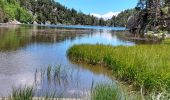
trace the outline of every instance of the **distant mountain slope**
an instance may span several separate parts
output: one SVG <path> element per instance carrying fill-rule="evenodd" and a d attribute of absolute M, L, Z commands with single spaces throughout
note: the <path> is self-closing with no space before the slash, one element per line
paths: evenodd
<path fill-rule="evenodd" d="M 56 2 L 53 0 L 19 0 L 21 5 L 21 6 L 30 11 L 31 11 L 33 16 L 34 16 L 34 20 L 38 22 L 38 23 L 42 23 L 49 22 L 53 24 L 75 24 L 92 25 L 98 25 L 98 19 L 92 16 L 88 15 L 86 15 L 73 9 L 69 9 L 63 6 L 57 2 Z"/>
<path fill-rule="evenodd" d="M 89 25 L 105 25 L 99 20 L 102 20 L 93 16 L 84 14 L 73 9 L 69 9 L 56 2 L 53 0 L 0 0 L 0 22 L 7 22 L 15 19 L 23 23 L 32 23 L 36 21 L 37 23 L 42 24 L 40 23 L 46 24 L 44 23 L 53 24 L 69 24 L 76 25 L 74 24 Z"/>
<path fill-rule="evenodd" d="M 105 26 L 125 26 L 126 22 L 128 18 L 131 14 L 131 10 L 127 10 L 122 12 L 116 16 L 113 16 L 113 18 L 108 20 L 104 20 L 103 18 L 98 18 L 92 15 L 88 15 L 81 12 L 79 12 L 74 9 L 68 9 L 68 8 L 53 0 L 0 0 L 0 23 L 4 23 L 16 20 L 22 23 L 29 23 L 48 24 L 57 24 L 76 25 L 86 25 Z"/>

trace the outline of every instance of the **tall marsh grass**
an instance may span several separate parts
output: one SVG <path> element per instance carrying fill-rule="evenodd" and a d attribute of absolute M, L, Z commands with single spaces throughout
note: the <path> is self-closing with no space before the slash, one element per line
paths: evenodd
<path fill-rule="evenodd" d="M 58 65 L 54 66 L 50 66 L 50 64 L 47 68 L 39 69 L 38 69 L 35 71 L 34 82 L 33 86 L 29 87 L 27 86 L 23 86 L 18 88 L 14 87 L 10 96 L 9 95 L 10 100 L 61 100 L 65 99 L 62 94 L 62 93 L 55 92 L 59 90 L 57 88 L 51 91 L 51 87 L 50 86 L 52 86 L 52 88 L 56 88 L 51 84 L 52 82 L 55 86 L 56 84 L 63 85 L 68 85 L 68 83 L 67 83 L 70 78 L 70 81 L 72 77 L 71 70 L 65 68 L 65 66 Z M 49 86 L 47 86 L 47 88 L 42 88 L 40 91 L 39 89 L 39 85 L 42 85 L 44 81 L 45 82 L 47 81 Z M 79 98 L 75 98 L 76 100 Z M 40 94 L 43 93 L 43 95 Z M 63 92 L 64 94 L 64 91 Z"/>
<path fill-rule="evenodd" d="M 76 45 L 70 48 L 67 53 L 68 53 L 69 58 L 73 60 L 74 61 L 82 61 L 86 62 L 90 64 L 101 64 L 113 70 L 113 73 L 120 79 L 128 83 L 132 84 L 137 88 L 135 89 L 140 89 L 142 88 L 144 93 L 147 94 L 147 93 L 155 91 L 160 92 L 165 91 L 165 90 L 169 92 L 170 90 L 170 45 L 148 45 L 128 46 L 116 46 L 118 47 L 99 45 L 92 45 L 84 44 L 82 45 Z"/>

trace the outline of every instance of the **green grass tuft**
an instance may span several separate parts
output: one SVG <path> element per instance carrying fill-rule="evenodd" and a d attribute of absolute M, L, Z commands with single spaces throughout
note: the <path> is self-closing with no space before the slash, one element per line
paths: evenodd
<path fill-rule="evenodd" d="M 11 100 L 32 100 L 34 96 L 34 91 L 32 87 L 27 87 L 23 88 L 13 89 L 11 97 Z"/>
<path fill-rule="evenodd" d="M 92 91 L 92 95 L 91 96 L 92 98 L 90 99 L 95 100 L 121 100 L 121 96 L 122 97 L 120 92 L 119 89 L 112 84 L 108 84 L 104 83 L 105 84 L 97 84 Z"/>

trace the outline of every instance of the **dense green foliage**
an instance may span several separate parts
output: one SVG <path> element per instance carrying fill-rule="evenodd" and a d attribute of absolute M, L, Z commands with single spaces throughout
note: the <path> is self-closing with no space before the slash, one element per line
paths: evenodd
<path fill-rule="evenodd" d="M 138 4 L 137 5 L 136 10 L 138 10 L 138 11 L 134 17 L 135 18 L 131 17 L 132 20 L 128 20 L 130 21 L 129 23 L 133 22 L 132 23 L 128 25 L 132 30 L 137 29 L 139 30 L 139 33 L 145 33 L 149 31 L 154 31 L 154 33 L 159 33 L 160 29 L 162 31 L 168 31 L 166 30 L 170 31 L 170 1 L 168 0 L 139 0 Z M 134 23 L 136 23 L 137 24 L 131 25 Z M 134 22 L 133 21 L 134 19 Z"/>
<path fill-rule="evenodd" d="M 45 23 L 52 24 L 70 24 L 75 25 L 79 24 L 84 25 L 104 25 L 105 21 L 103 19 L 99 19 L 93 16 L 84 14 L 81 12 L 77 12 L 77 11 L 73 9 L 69 9 L 56 2 L 53 0 L 0 0 L 0 22 L 7 22 L 15 19 L 23 23 L 32 23 L 35 21 L 40 24 L 42 23 L 45 24 Z"/>
<path fill-rule="evenodd" d="M 59 3 L 54 1 L 55 0 L 0 0 L 0 22 L 7 22 L 15 19 L 23 23 L 31 23 L 36 22 L 40 24 L 53 24 L 82 25 L 86 25 L 113 26 L 123 26 L 125 27 L 127 25 L 128 19 L 131 15 L 133 15 L 137 12 L 141 14 L 140 17 L 142 18 L 136 21 L 140 21 L 138 25 L 135 25 L 135 28 L 138 27 L 142 30 L 142 32 L 149 30 L 170 30 L 170 22 L 169 18 L 170 6 L 169 8 L 170 2 L 167 0 L 156 0 L 158 1 L 150 0 L 149 2 L 146 0 L 139 0 L 139 2 L 137 5 L 136 9 L 131 9 L 123 11 L 117 16 L 113 16 L 112 19 L 106 20 L 102 18 L 97 18 L 93 16 L 84 14 L 84 13 L 76 11 L 75 9 L 67 9 L 69 8 L 63 6 Z"/>
<path fill-rule="evenodd" d="M 84 13 L 76 11 L 75 9 L 68 9 L 67 7 L 63 6 L 59 3 L 54 1 L 55 0 L 0 0 L 0 22 L 7 22 L 15 19 L 23 23 L 31 23 L 36 22 L 40 24 L 53 24 L 82 25 L 86 25 L 115 26 L 123 26 L 125 27 L 127 25 L 128 19 L 130 16 L 140 12 L 141 16 L 140 14 L 141 19 L 136 21 L 140 21 L 139 26 L 143 31 L 151 30 L 155 29 L 164 30 L 168 30 L 170 25 L 169 17 L 170 7 L 169 8 L 170 2 L 166 0 L 160 0 L 156 1 L 150 0 L 149 2 L 146 0 L 139 0 L 139 2 L 137 5 L 136 9 L 130 9 L 123 11 L 117 16 L 113 16 L 112 19 L 106 20 L 102 18 L 97 18 L 93 16 L 84 14 Z M 138 24 L 134 26 L 138 27 Z M 152 5 L 157 5 L 158 6 L 154 6 Z M 154 15 L 153 13 L 154 10 Z"/>
<path fill-rule="evenodd" d="M 14 0 L 0 0 L 0 12 L 1 10 L 0 15 L 0 22 L 8 22 L 8 21 L 16 19 L 17 20 L 23 23 L 28 23 L 32 21 L 32 15 L 25 9 L 20 6 L 19 3 Z"/>
<path fill-rule="evenodd" d="M 83 61 L 92 64 L 102 64 L 112 69 L 114 74 L 119 78 L 127 82 L 127 83 L 131 83 L 137 87 L 142 88 L 147 91 L 145 91 L 145 93 L 153 91 L 163 91 L 165 90 L 170 91 L 170 64 L 169 59 L 170 61 L 170 55 L 168 51 L 169 51 L 170 47 L 169 45 L 143 45 L 127 47 L 128 46 L 120 46 L 116 47 L 100 45 L 75 45 L 68 50 L 68 55 L 72 60 L 77 61 Z"/>
<path fill-rule="evenodd" d="M 92 16 L 81 13 L 83 12 L 78 12 L 74 9 L 69 9 L 63 6 L 59 3 L 54 1 L 55 0 L 18 0 L 20 1 L 20 5 L 26 9 L 27 9 L 32 12 L 32 14 L 34 17 L 34 21 L 38 22 L 39 23 L 44 23 L 48 22 L 54 24 L 69 24 L 76 25 L 74 24 L 91 25 L 99 25 L 99 19 L 96 18 Z"/>

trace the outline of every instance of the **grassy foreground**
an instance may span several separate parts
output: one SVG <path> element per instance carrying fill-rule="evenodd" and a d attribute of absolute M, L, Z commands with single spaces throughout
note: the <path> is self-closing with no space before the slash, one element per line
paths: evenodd
<path fill-rule="evenodd" d="M 166 38 L 168 39 L 164 39 L 162 42 L 162 44 L 170 44 L 170 38 Z"/>
<path fill-rule="evenodd" d="M 170 45 L 149 45 L 127 46 L 116 46 L 118 47 L 99 45 L 89 45 L 83 44 L 85 45 L 76 45 L 70 48 L 67 53 L 68 53 L 69 58 L 73 60 L 74 61 L 81 61 L 86 62 L 90 64 L 101 64 L 113 70 L 113 73 L 120 79 L 128 83 L 130 83 L 139 88 L 143 88 L 144 92 L 146 93 L 151 92 L 155 92 L 160 91 L 158 92 L 167 91 L 168 91 L 169 94 L 170 88 Z"/>
<path fill-rule="evenodd" d="M 91 100 L 123 100 L 123 97 L 121 96 L 123 96 L 119 89 L 112 84 L 110 83 L 111 84 L 107 83 L 99 83 L 101 84 L 97 84 L 94 88 L 93 90 L 92 88 L 91 98 L 92 96 Z"/>

